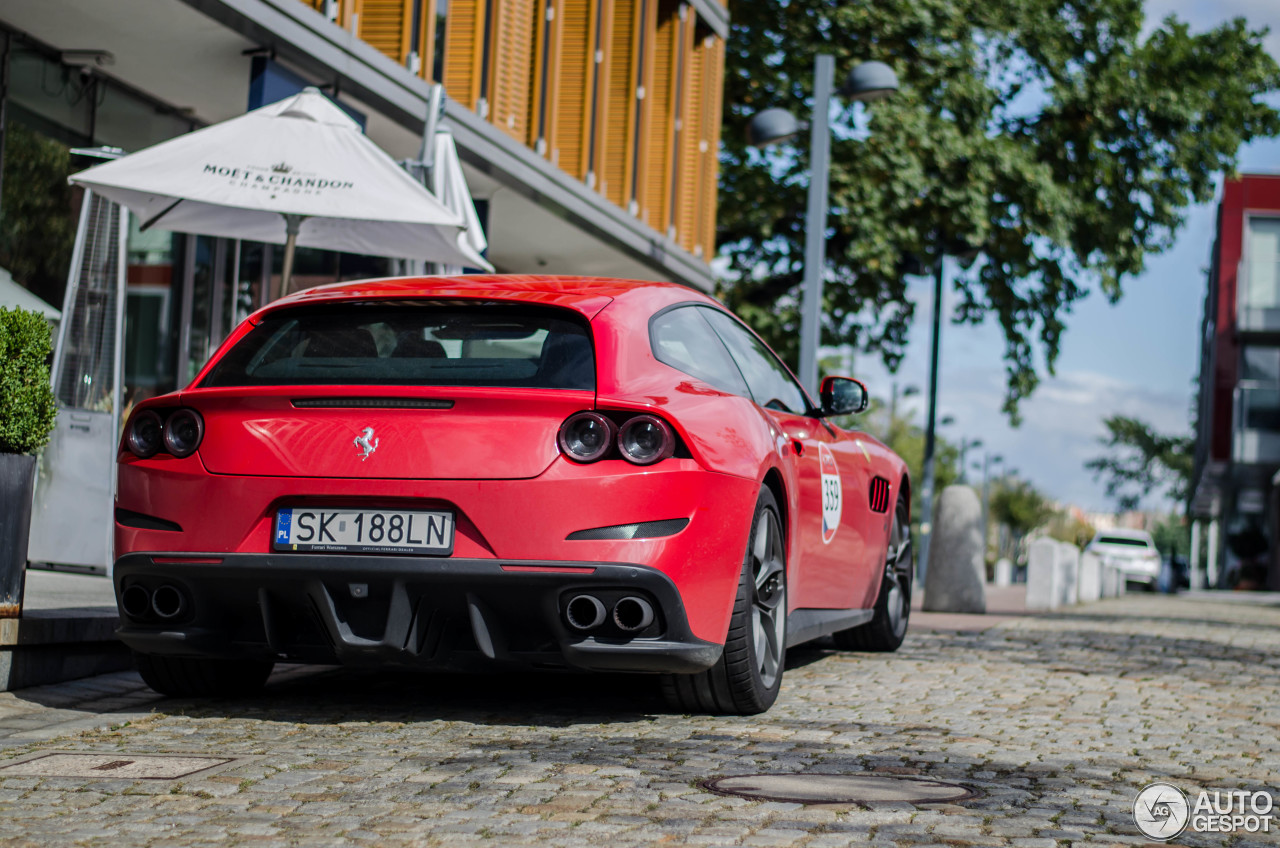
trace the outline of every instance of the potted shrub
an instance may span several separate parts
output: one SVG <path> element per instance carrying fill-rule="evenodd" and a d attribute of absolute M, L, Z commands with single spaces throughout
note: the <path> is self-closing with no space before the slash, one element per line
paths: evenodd
<path fill-rule="evenodd" d="M 20 613 L 29 534 L 37 451 L 47 443 L 55 421 L 56 409 L 47 362 L 52 347 L 50 327 L 43 316 L 34 311 L 0 308 L 0 617 L 16 617 Z"/>

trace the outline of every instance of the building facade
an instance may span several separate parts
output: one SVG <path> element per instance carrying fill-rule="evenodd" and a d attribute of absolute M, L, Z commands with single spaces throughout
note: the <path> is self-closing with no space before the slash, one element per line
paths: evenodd
<path fill-rule="evenodd" d="M 1225 181 L 1219 206 L 1202 325 L 1196 439 L 1190 514 L 1193 520 L 1193 559 L 1205 542 L 1207 582 L 1212 586 L 1280 589 L 1280 533 L 1280 263 L 1280 175 L 1244 175 Z"/>

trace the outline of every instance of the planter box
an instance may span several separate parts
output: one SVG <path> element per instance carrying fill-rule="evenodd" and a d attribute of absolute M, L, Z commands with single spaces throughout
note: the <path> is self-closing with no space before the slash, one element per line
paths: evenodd
<path fill-rule="evenodd" d="M 21 611 L 30 526 L 36 457 L 16 454 L 0 453 L 0 618 L 17 618 Z"/>

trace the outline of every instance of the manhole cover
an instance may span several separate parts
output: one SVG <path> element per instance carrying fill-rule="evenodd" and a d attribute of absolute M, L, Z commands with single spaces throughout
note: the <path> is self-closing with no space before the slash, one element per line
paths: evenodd
<path fill-rule="evenodd" d="M 890 802 L 925 803 L 951 803 L 976 797 L 979 793 L 966 787 L 927 779 L 868 775 L 820 774 L 761 774 L 718 778 L 704 782 L 703 787 L 715 793 L 764 800 L 807 804 L 840 803 L 870 804 Z"/>
<path fill-rule="evenodd" d="M 0 778 L 19 776 L 94 778 L 103 779 L 143 779 L 172 780 L 232 763 L 233 759 L 176 755 L 85 754 L 62 753 L 49 753 L 0 767 Z"/>

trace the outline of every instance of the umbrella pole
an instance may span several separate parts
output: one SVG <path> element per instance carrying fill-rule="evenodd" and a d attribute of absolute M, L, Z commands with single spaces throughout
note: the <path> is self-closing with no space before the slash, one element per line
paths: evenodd
<path fill-rule="evenodd" d="M 297 236 L 302 222 L 306 216 L 291 214 L 285 214 L 287 233 L 283 261 L 281 290 L 282 296 L 291 294 L 293 267 Z"/>

